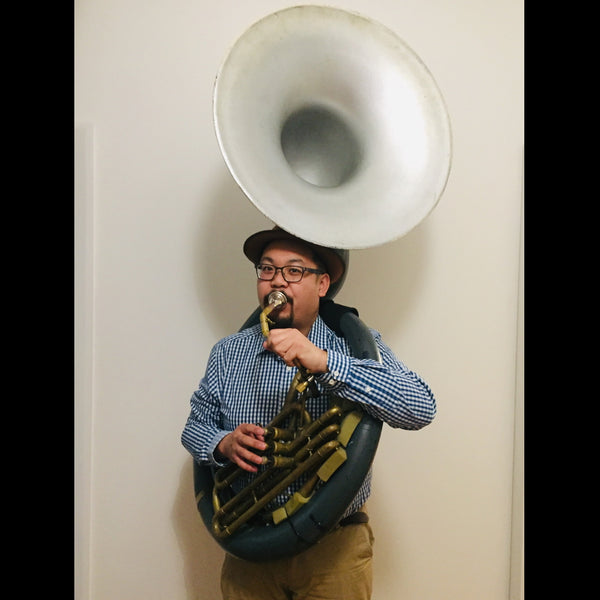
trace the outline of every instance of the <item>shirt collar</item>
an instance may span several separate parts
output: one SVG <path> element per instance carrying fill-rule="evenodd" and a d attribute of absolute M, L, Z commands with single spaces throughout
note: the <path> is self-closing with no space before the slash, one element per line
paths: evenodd
<path fill-rule="evenodd" d="M 322 319 L 320 315 L 318 315 L 309 332 L 308 339 L 314 344 L 320 348 L 325 349 L 328 344 L 328 340 L 332 332 Z"/>

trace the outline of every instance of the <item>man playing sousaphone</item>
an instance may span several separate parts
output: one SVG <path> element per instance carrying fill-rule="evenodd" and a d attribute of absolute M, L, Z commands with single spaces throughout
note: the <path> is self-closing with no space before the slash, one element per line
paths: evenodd
<path fill-rule="evenodd" d="M 205 375 L 191 398 L 191 411 L 182 434 L 182 443 L 198 463 L 213 466 L 237 465 L 245 475 L 238 483 L 245 485 L 266 468 L 264 455 L 268 441 L 264 424 L 270 423 L 283 407 L 293 378 L 299 370 L 310 375 L 310 395 L 304 406 L 313 420 L 328 410 L 333 397 L 346 399 L 360 406 L 366 413 L 394 428 L 417 430 L 431 423 L 436 413 L 435 399 L 428 385 L 394 356 L 377 331 L 370 329 L 381 360 L 352 357 L 347 340 L 337 335 L 325 322 L 319 313 L 319 308 L 329 289 L 344 277 L 346 266 L 339 253 L 332 249 L 309 243 L 276 227 L 250 236 L 244 244 L 244 253 L 256 267 L 258 299 L 261 307 L 266 310 L 276 291 L 284 294 L 284 300 L 269 311 L 267 338 L 262 324 L 253 325 L 219 341 L 211 350 Z M 312 546 L 296 555 L 262 562 L 247 561 L 226 553 L 221 575 L 222 596 L 228 600 L 286 600 L 290 598 L 345 600 L 366 600 L 371 598 L 373 534 L 364 508 L 371 491 L 371 470 L 338 524 Z M 303 482 L 299 480 L 272 501 L 272 509 L 282 506 Z"/>

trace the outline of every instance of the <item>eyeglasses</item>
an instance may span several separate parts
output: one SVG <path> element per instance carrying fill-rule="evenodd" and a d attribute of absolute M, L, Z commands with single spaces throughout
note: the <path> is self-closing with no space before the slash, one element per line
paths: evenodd
<path fill-rule="evenodd" d="M 276 267 L 270 264 L 259 264 L 255 266 L 258 279 L 266 281 L 272 281 L 278 270 L 280 270 L 285 281 L 289 283 L 300 282 L 306 272 L 317 274 L 322 274 L 326 271 L 300 266 L 292 266 Z"/>

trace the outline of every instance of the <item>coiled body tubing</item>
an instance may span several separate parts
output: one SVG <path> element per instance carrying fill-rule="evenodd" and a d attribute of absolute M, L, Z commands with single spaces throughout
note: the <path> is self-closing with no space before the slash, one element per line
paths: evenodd
<path fill-rule="evenodd" d="M 255 524 L 248 522 L 231 536 L 224 538 L 214 536 L 212 523 L 214 514 L 212 492 L 214 484 L 213 467 L 194 462 L 194 489 L 198 510 L 205 525 L 213 537 L 225 551 L 241 559 L 258 562 L 296 555 L 312 546 L 335 527 L 356 495 L 369 471 L 379 442 L 383 423 L 362 410 L 363 414 L 346 447 L 347 459 L 323 486 L 317 489 L 309 501 L 295 513 L 277 524 Z M 320 315 L 328 325 L 348 341 L 353 357 L 380 360 L 378 349 L 368 328 L 353 310 L 327 300 L 322 306 Z M 258 322 L 259 308 L 244 323 L 242 329 Z"/>

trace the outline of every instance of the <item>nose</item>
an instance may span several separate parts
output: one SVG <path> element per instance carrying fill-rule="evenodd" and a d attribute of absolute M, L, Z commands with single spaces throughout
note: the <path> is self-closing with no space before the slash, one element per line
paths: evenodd
<path fill-rule="evenodd" d="M 286 286 L 288 282 L 284 279 L 283 275 L 283 271 L 281 267 L 276 267 L 275 274 L 272 280 L 271 281 L 271 286 L 274 287 L 279 287 Z"/>

